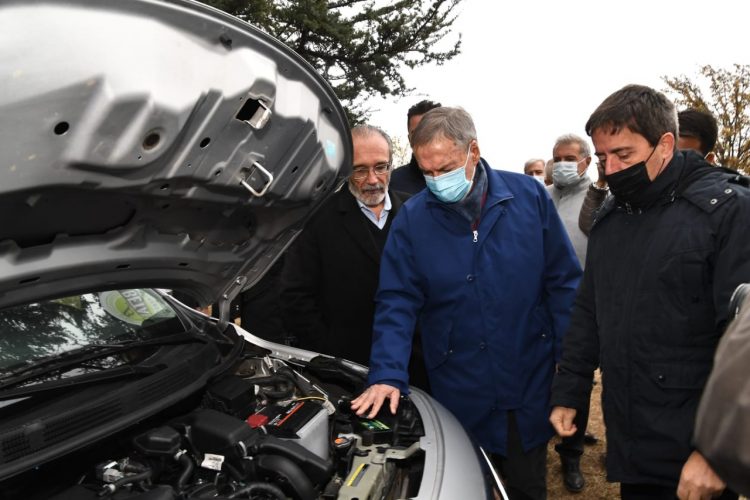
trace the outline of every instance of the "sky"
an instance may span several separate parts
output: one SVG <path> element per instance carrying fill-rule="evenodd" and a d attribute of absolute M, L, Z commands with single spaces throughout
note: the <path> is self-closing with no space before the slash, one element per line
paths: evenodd
<path fill-rule="evenodd" d="M 368 122 L 381 128 L 407 145 L 406 114 L 409 107 L 422 99 L 431 99 L 449 106 L 461 106 L 471 114 L 475 122 L 481 154 L 493 168 L 522 172 L 524 161 L 532 157 L 551 158 L 555 138 L 566 133 L 576 133 L 587 139 L 584 127 L 589 116 L 606 97 L 626 84 L 638 83 L 662 90 L 666 88 L 660 76 L 698 76 L 701 65 L 730 68 L 733 63 L 748 63 L 750 44 L 746 25 L 750 17 L 750 3 L 742 0 L 716 0 L 699 2 L 692 0 L 557 1 L 513 0 L 463 0 L 453 31 L 462 34 L 462 53 L 442 66 L 428 66 L 402 72 L 408 86 L 415 89 L 411 95 L 397 99 L 370 99 L 367 104 L 373 112 Z"/>

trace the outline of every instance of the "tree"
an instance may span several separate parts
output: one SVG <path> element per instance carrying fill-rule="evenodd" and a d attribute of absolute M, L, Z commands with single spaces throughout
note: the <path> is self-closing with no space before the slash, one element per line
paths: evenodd
<path fill-rule="evenodd" d="M 352 123 L 358 123 L 367 117 L 368 110 L 364 108 L 364 100 L 374 95 L 384 97 L 405 95 L 410 91 L 400 72 L 405 67 L 414 68 L 432 63 L 441 64 L 460 53 L 461 35 L 451 42 L 444 40 L 456 18 L 455 9 L 462 0 L 403 0 L 395 1 L 361 0 L 202 0 L 206 3 L 236 16 L 262 29 L 282 41 L 305 59 L 322 75 L 326 78 L 345 107 Z"/>
<path fill-rule="evenodd" d="M 400 137 L 391 137 L 393 152 L 392 164 L 394 168 L 404 165 L 410 161 L 411 157 L 411 150 L 409 144 Z"/>
<path fill-rule="evenodd" d="M 661 77 L 668 86 L 667 92 L 676 96 L 675 102 L 679 106 L 695 108 L 710 112 L 718 120 L 719 132 L 715 152 L 719 162 L 722 166 L 741 171 L 746 174 L 750 173 L 750 65 L 734 64 L 733 70 L 718 68 L 707 65 L 700 67 L 701 82 L 691 79 L 683 75 L 676 77 Z"/>

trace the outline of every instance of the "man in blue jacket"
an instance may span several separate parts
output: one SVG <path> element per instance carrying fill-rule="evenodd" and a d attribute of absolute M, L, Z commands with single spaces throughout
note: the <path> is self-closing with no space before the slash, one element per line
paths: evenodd
<path fill-rule="evenodd" d="M 434 397 L 453 412 L 483 447 L 492 453 L 512 498 L 545 499 L 546 444 L 553 432 L 548 420 L 550 386 L 582 270 L 553 204 L 541 184 L 525 175 L 494 170 L 481 158 L 473 121 L 465 110 L 443 107 L 427 112 L 413 134 L 414 155 L 429 187 L 410 199 L 394 220 L 382 258 L 370 363 L 369 388 L 351 403 L 357 414 L 374 417 L 388 398 L 391 412 L 396 411 L 400 395 L 408 390 L 407 370 L 414 326 L 418 322 L 423 333 L 424 357 Z"/>

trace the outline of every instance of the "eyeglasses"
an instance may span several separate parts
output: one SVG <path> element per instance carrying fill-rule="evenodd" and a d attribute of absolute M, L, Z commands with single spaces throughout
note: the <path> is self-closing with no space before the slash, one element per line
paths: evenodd
<path fill-rule="evenodd" d="M 370 168 L 366 167 L 356 167 L 352 169 L 351 178 L 354 180 L 363 180 L 369 176 Z M 377 176 L 381 176 L 385 174 L 389 171 L 390 167 L 390 163 L 382 163 L 374 166 L 372 169 Z"/>

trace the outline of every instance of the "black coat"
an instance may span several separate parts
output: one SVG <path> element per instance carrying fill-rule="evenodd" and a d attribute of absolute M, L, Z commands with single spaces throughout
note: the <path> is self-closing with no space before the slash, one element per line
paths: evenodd
<path fill-rule="evenodd" d="M 412 195 L 417 193 L 426 187 L 426 182 L 424 177 L 418 166 L 415 158 L 413 155 L 410 162 L 393 170 L 390 181 L 390 188 L 394 190 L 403 192 Z"/>
<path fill-rule="evenodd" d="M 333 356 L 345 358 L 368 366 L 372 337 L 372 329 L 375 305 L 374 298 L 378 285 L 381 248 L 376 242 L 371 232 L 375 226 L 365 217 L 346 184 L 321 207 L 286 254 L 282 278 L 281 302 L 284 326 L 288 333 L 297 337 L 300 347 Z M 389 191 L 392 207 L 383 231 L 387 231 L 403 203 L 409 196 L 404 193 Z M 423 387 L 426 376 L 422 367 L 419 372 L 413 374 L 412 384 Z M 415 362 L 422 363 L 421 354 Z"/>
<path fill-rule="evenodd" d="M 677 486 L 681 469 L 692 450 L 691 442 L 696 409 L 712 365 L 713 357 L 727 319 L 727 307 L 732 291 L 742 282 L 750 281 L 750 195 L 745 178 L 705 163 L 698 155 L 678 153 L 655 182 L 663 184 L 663 194 L 655 205 L 641 211 L 616 205 L 614 198 L 605 204 L 591 233 L 584 275 L 573 310 L 570 328 L 564 339 L 562 360 L 553 384 L 551 405 L 578 408 L 588 405 L 593 370 L 601 366 L 603 387 L 602 402 L 607 430 L 607 468 L 609 481 Z"/>

